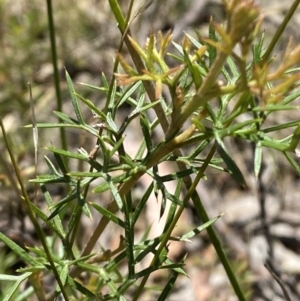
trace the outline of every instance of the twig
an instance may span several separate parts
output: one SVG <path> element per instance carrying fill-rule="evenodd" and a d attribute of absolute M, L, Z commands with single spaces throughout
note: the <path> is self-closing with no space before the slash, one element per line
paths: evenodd
<path fill-rule="evenodd" d="M 276 274 L 273 268 L 267 263 L 264 264 L 264 265 L 271 275 L 279 285 L 281 288 L 285 298 L 287 301 L 291 301 L 291 299 L 281 280 Z"/>

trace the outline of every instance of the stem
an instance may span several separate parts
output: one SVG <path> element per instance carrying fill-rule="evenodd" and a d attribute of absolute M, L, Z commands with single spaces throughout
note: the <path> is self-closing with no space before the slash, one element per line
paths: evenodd
<path fill-rule="evenodd" d="M 205 171 L 214 155 L 216 150 L 216 143 L 212 148 L 203 164 L 199 170 L 199 171 L 196 177 L 190 186 L 188 192 L 185 197 L 183 201 L 184 206 L 179 207 L 178 212 L 177 210 L 176 214 L 167 230 L 162 239 L 153 259 L 152 260 L 149 267 L 154 267 L 157 263 L 160 255 L 163 250 L 168 243 L 169 239 L 174 228 L 175 228 L 178 221 L 181 215 L 185 208 L 185 206 L 188 202 L 191 197 L 194 193 L 199 182 L 203 176 Z M 141 293 L 150 275 L 150 274 L 146 275 L 145 275 L 140 284 L 134 296 L 133 301 L 137 301 L 139 296 Z"/>
<path fill-rule="evenodd" d="M 240 301 L 246 301 L 246 299 L 239 284 L 230 264 L 228 259 L 225 253 L 221 243 L 213 227 L 208 227 L 207 232 L 212 243 L 215 249 L 219 259 L 221 262 L 227 274 L 227 276 L 236 294 Z M 195 189 L 192 195 L 192 197 L 193 203 L 197 212 L 203 223 L 205 223 L 210 220 L 208 215 L 204 207 L 198 194 Z"/>
<path fill-rule="evenodd" d="M 181 121 L 182 125 L 186 119 L 194 112 L 194 109 L 199 107 L 199 95 L 209 90 L 215 81 L 228 55 L 221 52 L 210 70 L 207 80 L 199 90 L 196 96 L 190 101 L 193 103 L 185 108 Z M 130 34 L 130 29 L 126 29 L 127 25 L 117 1 L 115 0 L 109 0 L 110 5 L 118 24 L 122 35 L 126 32 L 124 39 L 137 70 L 141 73 L 144 69 L 144 63 L 131 44 L 128 38 L 128 34 Z M 242 291 L 234 274 L 220 242 L 213 228 L 209 227 L 207 231 L 211 241 L 215 248 L 220 260 L 237 295 L 241 301 L 245 300 Z M 188 176 L 183 179 L 188 191 L 192 191 L 191 197 L 197 212 L 204 222 L 209 221 L 209 218 L 196 190 L 193 191 L 193 183 L 192 178 Z M 89 254 L 94 247 L 98 239 L 107 225 L 110 221 L 107 217 L 102 217 L 83 252 L 82 256 Z M 119 192 L 121 197 L 124 197 L 143 174 L 145 172 L 139 172 L 132 177 L 129 181 L 123 184 Z M 166 134 L 170 126 L 163 109 L 159 104 L 154 109 L 163 129 Z M 151 102 L 155 101 L 155 90 L 153 84 L 147 81 L 143 82 L 146 91 Z M 167 147 L 167 151 L 164 147 L 160 154 L 156 156 L 155 160 L 148 160 L 147 169 L 158 163 L 162 155 L 164 155 L 173 151 Z M 176 149 L 176 140 L 171 141 L 165 145 L 165 147 L 173 144 L 175 150 L 174 155 L 182 156 L 180 150 Z M 118 211 L 118 206 L 114 200 L 108 207 L 107 209 L 114 213 Z M 182 162 L 177 162 L 178 168 L 181 170 L 186 170 L 186 165 Z M 79 271 L 74 270 L 74 274 Z M 205 103 L 209 100 L 207 99 Z"/>
<path fill-rule="evenodd" d="M 175 119 L 171 121 L 169 129 L 166 135 L 172 137 L 176 135 L 180 130 L 187 119 L 200 107 L 204 107 L 207 102 L 215 96 L 214 94 L 210 95 L 206 95 L 214 84 L 216 83 L 216 80 L 220 73 L 229 54 L 222 51 L 220 51 L 213 65 L 210 69 L 208 74 L 205 80 L 193 98 L 181 109 L 181 113 L 177 115 Z"/>
<path fill-rule="evenodd" d="M 52 58 L 52 62 L 54 73 L 54 81 L 56 94 L 57 102 L 57 111 L 62 112 L 62 101 L 60 85 L 60 78 L 58 70 L 57 59 L 56 43 L 55 38 L 55 29 L 53 17 L 52 1 L 51 0 L 47 0 L 47 5 L 48 23 L 50 36 L 51 50 Z M 67 145 L 65 129 L 64 127 L 60 127 L 61 146 L 65 150 L 67 150 Z M 61 120 L 58 117 L 59 121 Z"/>
<path fill-rule="evenodd" d="M 122 36 L 126 33 L 122 40 L 124 40 L 133 61 L 139 73 L 143 75 L 143 70 L 146 69 L 144 64 L 142 60 L 136 51 L 131 44 L 130 40 L 128 39 L 128 35 L 131 35 L 130 29 L 127 26 L 126 21 L 124 17 L 117 1 L 115 0 L 109 0 L 110 5 L 116 19 L 118 23 L 120 31 Z M 169 123 L 167 119 L 164 111 L 161 105 L 157 103 L 157 105 L 153 107 L 158 118 L 165 133 L 169 126 Z M 143 81 L 143 84 L 151 102 L 153 102 L 157 100 L 155 96 L 155 90 L 152 82 L 148 81 Z"/>
<path fill-rule="evenodd" d="M 19 184 L 21 189 L 22 200 L 24 200 L 27 210 L 28 215 L 33 226 L 44 249 L 48 261 L 50 265 L 54 275 L 63 295 L 65 300 L 68 301 L 68 296 L 61 281 L 59 274 L 54 263 L 46 241 L 45 236 L 38 222 L 35 214 L 33 211 L 30 200 L 25 187 L 23 183 L 21 174 L 17 163 L 14 157 L 13 152 L 10 146 L 10 143 L 2 120 L 0 117 L 0 125 L 2 132 L 5 144 L 11 160 Z"/>
<path fill-rule="evenodd" d="M 286 27 L 290 21 L 300 3 L 300 0 L 295 0 L 293 4 L 290 8 L 284 19 L 281 23 L 273 37 L 265 53 L 261 62 L 261 65 L 265 64 L 268 60 L 274 48 L 278 42 L 279 39 L 283 33 Z"/>

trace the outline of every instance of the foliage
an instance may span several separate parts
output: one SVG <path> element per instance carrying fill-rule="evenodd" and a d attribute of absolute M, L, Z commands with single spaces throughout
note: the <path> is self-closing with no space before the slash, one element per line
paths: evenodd
<path fill-rule="evenodd" d="M 11 286 L 4 300 L 11 300 L 23 280 L 29 279 L 31 285 L 14 300 L 25 300 L 29 295 L 36 294 L 40 300 L 50 300 L 62 294 L 65 300 L 139 300 L 150 275 L 158 269 L 169 269 L 169 278 L 159 293 L 157 300 L 166 300 L 178 276 L 185 275 L 184 260 L 173 262 L 168 256 L 168 246 L 171 241 L 185 241 L 206 230 L 239 300 L 246 299 L 212 225 L 220 216 L 209 219 L 196 188 L 208 168 L 230 173 L 241 186 L 248 185 L 235 161 L 234 156 L 226 146 L 226 139 L 234 138 L 251 141 L 255 147 L 254 172 L 258 178 L 261 169 L 263 146 L 283 153 L 299 174 L 299 168 L 293 157 L 299 140 L 299 120 L 266 127 L 267 119 L 275 112 L 298 109 L 292 103 L 299 95 L 299 71 L 296 67 L 300 54 L 300 46 L 294 46 L 291 41 L 279 67 L 272 67 L 271 52 L 280 35 L 281 27 L 268 47 L 264 47 L 264 36 L 258 34 L 261 21 L 260 9 L 251 1 L 224 0 L 227 16 L 227 26 L 211 23 L 208 39 L 197 33 L 193 36 L 187 34 L 181 44 L 173 43 L 171 33 L 158 33 L 150 35 L 144 48 L 131 36 L 129 27 L 132 5 L 125 19 L 116 0 L 108 0 L 121 32 L 120 47 L 115 59 L 114 74 L 110 82 L 103 73 L 101 87 L 89 85 L 89 87 L 106 93 L 105 109 L 100 109 L 82 95 L 77 94 L 71 78 L 66 71 L 66 77 L 75 117 L 71 117 L 61 111 L 55 112 L 60 121 L 56 123 L 33 124 L 32 128 L 74 128 L 94 137 L 97 146 L 90 152 L 82 148 L 76 150 L 52 146 L 46 149 L 54 154 L 55 162 L 45 157 L 50 173 L 39 175 L 30 182 L 39 184 L 50 213 L 46 213 L 28 196 L 2 122 L 1 126 L 4 139 L 16 173 L 27 212 L 39 238 L 41 246 L 26 247 L 26 251 L 0 232 L 0 239 L 26 262 L 26 266 L 18 270 L 19 276 L 0 275 L 2 280 L 11 281 Z M 159 191 L 162 196 L 161 209 L 157 214 L 167 216 L 162 234 L 154 239 L 147 239 L 147 231 L 139 242 L 135 236 L 135 227 L 152 192 L 157 196 Z M 94 253 L 94 246 L 110 221 L 125 232 L 116 250 L 103 250 L 102 254 Z M 190 199 L 203 223 L 180 237 L 171 235 Z M 124 134 L 130 123 L 138 117 L 144 138 L 134 156 L 130 155 L 124 144 Z M 79 251 L 75 245 L 82 214 L 99 221 L 94 232 L 83 249 Z M 153 180 L 136 205 L 133 201 L 132 192 L 134 186 L 145 173 Z M 67 194 L 58 201 L 54 201 L 48 188 L 48 184 L 65 185 Z M 90 199 L 92 194 L 101 194 L 109 190 L 113 201 L 106 207 Z M 117 126 L 116 117 L 119 109 L 125 103 L 131 107 L 132 111 L 121 125 Z M 160 164 L 167 161 L 175 162 L 179 169 L 168 175 L 159 175 Z M 86 106 L 99 121 L 96 128 L 86 121 L 81 110 L 82 105 Z M 46 292 L 42 282 L 49 275 L 54 275 L 57 286 Z M 156 144 L 151 136 L 155 129 L 161 126 L 166 136 Z M 69 164 L 71 160 L 86 163 L 86 171 L 72 171 Z M 136 269 L 149 253 L 153 256 L 149 266 L 141 270 Z M 294 129 L 291 135 L 278 139 L 273 135 L 284 129 Z M 174 193 L 167 190 L 165 182 L 177 180 L 177 188 Z M 122 54 L 123 43 L 126 44 L 134 66 Z M 148 115 L 149 110 L 154 110 L 157 119 L 151 121 Z M 170 103 L 162 96 L 165 89 L 170 96 Z M 42 222 L 51 230 L 51 235 L 46 235 Z M 147 6 L 139 8 L 138 13 L 142 13 Z M 247 116 L 246 121 L 240 121 L 240 116 Z M 168 54 L 171 44 L 175 50 Z M 92 207 L 101 215 L 93 214 Z M 169 62 L 170 56 L 173 60 L 172 67 Z M 292 12 L 283 23 L 291 17 Z"/>

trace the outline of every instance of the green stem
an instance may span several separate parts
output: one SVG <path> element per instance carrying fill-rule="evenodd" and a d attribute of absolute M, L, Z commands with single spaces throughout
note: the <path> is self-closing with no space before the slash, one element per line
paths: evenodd
<path fill-rule="evenodd" d="M 234 290 L 236 295 L 239 299 L 241 301 L 246 301 L 246 299 L 239 284 L 230 264 L 219 239 L 213 227 L 208 227 L 207 232 L 212 243 L 215 249 L 219 259 L 221 262 L 227 274 L 227 276 Z M 195 189 L 191 197 L 196 210 L 203 223 L 205 223 L 209 221 L 210 220 L 208 215 L 204 207 L 198 194 Z"/>
<path fill-rule="evenodd" d="M 293 4 L 290 8 L 288 12 L 285 16 L 283 21 L 281 23 L 273 37 L 265 53 L 261 62 L 261 65 L 265 64 L 268 60 L 273 50 L 277 44 L 286 27 L 290 21 L 300 3 L 300 0 L 295 0 Z"/>
<path fill-rule="evenodd" d="M 61 281 L 60 277 L 52 258 L 50 251 L 46 242 L 46 238 L 36 218 L 35 214 L 32 209 L 31 202 L 27 193 L 27 191 L 23 183 L 22 177 L 17 163 L 14 157 L 13 152 L 10 146 L 10 143 L 2 120 L 0 117 L 0 125 L 2 132 L 5 144 L 11 160 L 16 175 L 21 189 L 22 200 L 24 201 L 26 206 L 28 215 L 33 226 L 44 249 L 48 261 L 50 265 L 54 275 L 63 295 L 65 300 L 68 301 L 68 296 Z"/>
<path fill-rule="evenodd" d="M 170 237 L 174 228 L 175 228 L 180 217 L 186 206 L 181 206 L 177 211 L 175 216 L 172 221 L 165 234 L 164 234 L 161 242 L 149 267 L 154 267 L 157 263 L 160 255 L 163 250 L 167 245 Z M 203 164 L 200 169 L 196 177 L 190 186 L 188 192 L 183 200 L 183 204 L 186 205 L 193 194 L 195 193 L 197 185 L 203 176 L 205 171 L 206 170 L 214 155 L 216 150 L 216 143 L 212 148 Z M 133 301 L 137 301 L 150 275 L 149 274 L 144 276 L 134 296 Z"/>
<path fill-rule="evenodd" d="M 177 115 L 175 119 L 172 120 L 169 129 L 167 133 L 167 137 L 173 137 L 179 132 L 183 125 L 186 120 L 200 107 L 204 107 L 207 102 L 212 99 L 215 95 L 210 93 L 208 96 L 207 94 L 211 88 L 216 82 L 216 80 L 220 74 L 221 70 L 223 67 L 229 54 L 222 51 L 220 51 L 205 80 L 193 98 L 181 109 L 181 113 Z"/>
<path fill-rule="evenodd" d="M 127 28 L 127 24 L 119 5 L 117 0 L 109 0 L 110 5 L 118 24 L 122 37 L 125 32 L 125 36 L 121 39 L 125 41 L 125 42 L 132 59 L 139 73 L 143 75 L 143 70 L 146 69 L 144 64 L 141 58 L 136 51 L 127 36 L 131 34 L 129 28 Z M 169 126 L 169 124 L 162 106 L 159 104 L 153 107 L 165 133 Z M 149 81 L 143 81 L 143 84 L 151 102 L 153 102 L 157 100 L 155 96 L 155 90 L 153 84 Z"/>
<path fill-rule="evenodd" d="M 47 5 L 48 23 L 50 36 L 51 50 L 52 58 L 52 62 L 54 73 L 54 79 L 55 87 L 57 102 L 57 111 L 62 112 L 62 101 L 60 85 L 60 78 L 58 68 L 57 60 L 57 56 L 55 34 L 55 29 L 53 17 L 52 1 L 51 0 L 47 0 Z M 62 148 L 67 151 L 67 143 L 65 129 L 66 128 L 62 127 L 60 129 L 60 135 Z"/>
<path fill-rule="evenodd" d="M 211 240 L 219 256 L 220 260 L 237 295 L 241 301 L 245 300 L 240 287 L 227 259 L 226 255 L 223 250 L 220 242 L 213 228 L 210 226 L 208 233 Z M 210 74 L 209 79 L 205 84 L 204 89 L 198 92 L 207 92 L 215 81 L 228 55 L 229 54 L 221 53 L 217 59 L 209 74 Z M 109 219 L 103 217 L 99 222 L 86 247 L 82 255 L 86 255 L 90 253 L 95 245 L 99 237 L 109 222 Z M 129 29 L 125 35 L 124 40 L 128 48 L 130 54 L 137 69 L 140 72 L 145 69 L 143 61 L 132 46 L 127 36 L 127 34 L 131 34 Z M 109 0 L 110 5 L 119 26 L 121 32 L 123 35 L 127 25 L 117 1 L 115 0 Z M 199 215 L 201 216 L 204 222 L 208 221 L 209 219 L 207 214 L 195 189 L 191 196 L 191 197 Z M 127 194 L 133 186 L 144 173 L 145 172 L 139 172 L 132 177 L 129 181 L 122 185 L 120 192 L 121 197 Z M 169 123 L 161 106 L 158 105 L 154 107 L 157 116 L 165 133 L 168 131 Z M 155 90 L 153 85 L 151 82 L 145 81 L 143 84 L 151 102 L 155 101 Z M 192 113 L 197 104 L 199 97 L 197 92 L 197 98 L 193 98 L 192 106 L 185 111 L 184 116 L 185 120 L 190 117 L 186 112 Z M 192 180 L 189 176 L 184 178 L 184 183 L 189 191 L 193 184 Z M 114 213 L 118 211 L 118 206 L 114 200 L 108 207 L 107 209 Z M 151 166 L 147 164 L 147 168 L 150 168 L 159 161 L 158 155 L 156 158 L 157 161 L 151 160 Z M 180 170 L 185 170 L 186 166 L 181 162 L 177 162 L 178 166 Z M 180 150 L 175 150 L 174 154 L 180 156 L 181 154 Z M 162 150 L 161 155 L 166 154 L 165 150 Z M 184 120 L 181 120 L 183 125 Z M 168 150 L 170 153 L 172 150 Z"/>

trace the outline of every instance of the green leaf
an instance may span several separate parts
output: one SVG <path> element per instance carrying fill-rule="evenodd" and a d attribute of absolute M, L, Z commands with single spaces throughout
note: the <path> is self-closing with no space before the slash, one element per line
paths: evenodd
<path fill-rule="evenodd" d="M 249 126 L 257 124 L 263 121 L 262 120 L 261 118 L 256 118 L 258 119 L 253 119 L 238 123 L 231 126 L 227 128 L 220 130 L 219 129 L 218 135 L 223 138 L 227 136 L 234 135 L 232 136 L 239 134 L 239 131 L 245 131 L 244 127 L 249 127 Z M 246 131 L 250 129 L 248 128 L 247 128 Z"/>
<path fill-rule="evenodd" d="M 63 285 L 65 285 L 66 284 L 69 270 L 69 268 L 68 264 L 65 264 L 59 273 L 60 279 Z M 56 287 L 56 292 L 61 292 L 61 290 L 58 284 Z"/>
<path fill-rule="evenodd" d="M 108 182 L 116 183 L 117 184 L 123 183 L 135 172 L 126 172 L 122 174 L 114 177 L 113 178 L 111 177 L 107 174 L 99 173 L 107 182 L 105 182 L 94 188 L 93 191 L 95 193 L 100 193 L 105 191 L 110 188 L 110 184 Z M 79 176 L 79 173 L 75 173 L 76 175 L 78 174 Z M 97 174 L 98 173 L 95 173 L 95 177 Z"/>
<path fill-rule="evenodd" d="M 183 263 L 171 263 L 166 265 L 155 267 L 157 266 L 152 266 L 141 271 L 137 273 L 133 276 L 136 280 L 137 279 L 141 277 L 147 276 L 153 272 L 160 269 L 174 269 L 179 268 L 183 266 Z"/>
<path fill-rule="evenodd" d="M 300 136 L 300 122 L 299 124 L 295 130 L 292 137 L 290 144 L 288 148 L 289 151 L 295 151 L 295 150 L 297 147 L 299 142 Z"/>
<path fill-rule="evenodd" d="M 219 148 L 218 146 L 218 151 L 220 155 L 224 161 L 228 169 L 232 175 L 233 177 L 241 186 L 246 187 L 246 183 L 244 178 L 240 170 L 232 158 L 228 153 L 223 142 L 219 139 L 218 138 L 218 142 Z"/>
<path fill-rule="evenodd" d="M 227 79 L 228 80 L 228 84 L 236 82 L 236 81 L 240 76 L 240 72 L 236 65 L 234 60 L 229 56 L 226 61 L 227 62 L 226 67 L 223 68 L 223 70 L 229 67 L 232 75 L 231 78 Z"/>
<path fill-rule="evenodd" d="M 81 183 L 80 179 L 77 180 L 76 195 L 77 201 L 80 206 L 83 207 L 85 203 L 85 199 L 82 196 L 80 192 L 81 188 Z"/>
<path fill-rule="evenodd" d="M 16 276 L 10 275 L 0 274 L 0 280 L 3 281 L 14 281 L 18 280 L 20 276 Z"/>
<path fill-rule="evenodd" d="M 296 106 L 284 104 L 269 104 L 265 106 L 260 106 L 252 108 L 251 111 L 256 112 L 273 112 L 280 111 L 295 110 L 299 110 L 299 106 Z"/>
<path fill-rule="evenodd" d="M 4 279 L 3 276 L 8 276 L 6 275 L 0 275 L 0 280 L 5 281 L 16 281 L 12 287 L 11 287 L 2 300 L 3 301 L 10 301 L 16 291 L 21 283 L 26 279 L 32 274 L 32 272 L 28 272 L 18 276 L 13 276 L 16 278 L 12 279 Z M 11 277 L 13 277 L 12 275 Z"/>
<path fill-rule="evenodd" d="M 47 156 L 44 156 L 46 162 L 52 174 L 60 178 L 61 177 L 63 176 L 58 172 L 56 168 Z"/>
<path fill-rule="evenodd" d="M 208 44 L 207 43 L 208 51 L 207 49 L 209 56 L 209 66 L 210 68 L 213 64 L 217 56 L 217 50 L 215 46 Z M 210 22 L 209 25 L 209 39 L 215 42 L 218 42 L 218 37 L 217 37 L 215 29 L 213 25 L 213 22 Z"/>
<path fill-rule="evenodd" d="M 296 162 L 289 152 L 285 151 L 283 153 L 292 166 L 297 173 L 299 177 L 300 175 L 300 167 L 298 163 L 299 162 Z"/>
<path fill-rule="evenodd" d="M 76 158 L 74 159 L 82 160 L 86 161 L 88 158 L 88 156 L 83 155 L 79 153 L 76 153 L 68 151 L 54 147 L 47 147 L 44 149 L 46 149 L 54 153 L 71 158 Z"/>
<path fill-rule="evenodd" d="M 91 109 L 92 112 L 98 116 L 101 120 L 106 121 L 106 117 L 104 113 L 95 106 L 90 100 L 86 99 L 80 95 L 76 93 L 75 94 L 76 96 Z M 88 84 L 87 86 L 89 86 Z"/>
<path fill-rule="evenodd" d="M 173 202 L 171 204 L 168 213 L 167 220 L 166 220 L 163 233 L 165 233 L 168 229 L 174 218 L 178 204 L 172 201 L 173 198 L 180 201 L 181 202 L 181 204 L 180 206 L 184 206 L 183 201 L 182 203 L 179 199 L 180 193 L 181 195 L 183 181 L 181 178 L 177 183 L 176 189 L 174 195 L 171 194 L 167 192 L 166 197 Z"/>
<path fill-rule="evenodd" d="M 123 209 L 123 201 L 116 186 L 114 185 L 112 181 L 109 181 L 109 185 L 111 190 L 111 192 L 121 212 Z"/>
<path fill-rule="evenodd" d="M 29 300 L 29 299 L 34 293 L 34 288 L 31 286 L 29 287 L 21 292 L 18 292 L 18 294 L 14 300 L 15 301 L 24 301 Z"/>
<path fill-rule="evenodd" d="M 36 183 L 48 184 L 53 183 L 70 183 L 70 179 L 69 179 L 65 177 L 58 177 L 50 175 L 41 175 L 36 179 L 29 180 L 29 182 Z"/>
<path fill-rule="evenodd" d="M 179 274 L 180 273 L 174 272 L 173 271 L 172 275 L 167 283 L 164 288 L 157 300 L 158 301 L 163 301 L 167 300 L 167 296 L 168 296 L 170 292 L 173 288 Z"/>
<path fill-rule="evenodd" d="M 93 293 L 84 286 L 78 282 L 73 279 L 72 277 L 68 276 L 67 279 L 68 284 L 74 289 L 78 290 L 81 293 L 89 299 L 87 300 L 96 300 L 98 299 L 94 293 Z"/>
<path fill-rule="evenodd" d="M 170 265 L 165 267 L 167 268 L 171 268 L 172 264 L 173 265 L 175 266 L 171 269 L 174 271 L 184 276 L 188 277 L 188 276 L 185 272 L 181 267 L 184 266 L 184 261 L 186 257 L 186 255 L 181 262 L 177 263 L 175 263 L 168 258 L 167 257 L 165 261 L 166 265 Z"/>
<path fill-rule="evenodd" d="M 139 89 L 143 88 L 143 86 L 142 81 L 137 81 L 137 82 L 130 86 L 129 87 L 122 95 L 118 101 L 116 105 L 119 107 L 130 98 L 131 95 L 137 91 L 137 89 Z M 132 105 L 136 106 L 137 104 L 132 103 Z M 133 98 L 132 100 L 134 100 Z"/>
<path fill-rule="evenodd" d="M 141 248 L 143 251 L 136 257 L 135 262 L 136 263 L 137 263 L 144 259 L 147 255 L 151 253 L 155 254 L 155 249 L 161 241 L 162 239 L 162 237 L 157 237 L 156 239 L 150 240 L 145 241 L 139 244 L 137 247 Z"/>
<path fill-rule="evenodd" d="M 92 214 L 89 208 L 87 203 L 86 203 L 82 206 L 82 210 L 85 215 L 90 219 L 93 219 Z"/>
<path fill-rule="evenodd" d="M 67 115 L 63 113 L 58 111 L 54 111 L 54 114 L 58 117 L 63 121 L 67 122 L 69 124 L 79 124 L 78 121 L 73 119 Z"/>
<path fill-rule="evenodd" d="M 110 128 L 116 133 L 118 132 L 118 128 L 115 123 L 113 119 L 112 114 L 109 112 L 108 111 L 106 121 Z"/>
<path fill-rule="evenodd" d="M 108 182 L 105 182 L 99 185 L 95 188 L 93 189 L 93 193 L 101 193 L 107 191 L 110 187 Z"/>
<path fill-rule="evenodd" d="M 120 226 L 124 228 L 125 226 L 124 222 L 113 213 L 109 211 L 103 207 L 93 202 L 89 203 L 99 212 L 104 216 L 108 218 L 111 221 Z"/>
<path fill-rule="evenodd" d="M 110 152 L 109 157 L 111 158 L 116 152 L 122 144 L 125 139 L 125 136 L 122 137 L 116 142 L 113 147 L 111 151 L 110 149 Z"/>
<path fill-rule="evenodd" d="M 31 247 L 27 246 L 26 248 L 33 253 L 37 255 L 38 255 L 39 259 L 39 266 L 42 262 L 45 266 L 48 265 L 48 258 L 46 252 L 38 247 Z M 60 264 L 61 262 L 61 260 L 56 256 L 52 254 L 51 256 L 54 262 Z"/>
<path fill-rule="evenodd" d="M 181 179 L 185 177 L 194 173 L 197 173 L 197 168 L 193 167 L 178 172 L 167 174 L 169 175 L 164 176 L 160 176 L 159 179 L 161 182 L 165 182 L 177 180 Z"/>
<path fill-rule="evenodd" d="M 162 102 L 160 99 L 154 102 L 150 102 L 152 103 L 147 104 L 144 106 L 140 108 L 137 107 L 131 114 L 131 115 L 139 113 L 139 114 L 148 110 L 152 108 L 158 104 Z"/>
<path fill-rule="evenodd" d="M 103 280 L 104 278 L 105 282 L 113 293 L 113 294 L 118 295 L 118 290 L 116 285 L 113 281 L 112 279 L 108 274 L 103 268 L 100 268 L 99 271 L 99 275 Z M 113 299 L 116 300 L 116 298 Z"/>
<path fill-rule="evenodd" d="M 54 203 L 54 202 L 51 203 L 53 204 L 49 206 L 49 209 L 52 210 L 54 208 L 59 207 L 63 204 L 67 203 L 75 199 L 77 195 L 76 194 L 76 189 L 73 190 L 65 197 L 59 201 Z"/>
<path fill-rule="evenodd" d="M 197 88 L 198 90 L 202 83 L 202 77 L 196 63 L 193 63 L 191 62 L 189 52 L 188 54 L 185 50 L 183 51 L 184 57 L 184 61 L 186 65 L 190 72 L 191 77 L 192 75 L 193 83 L 195 84 L 196 90 Z"/>
<path fill-rule="evenodd" d="M 64 175 L 67 173 L 67 169 L 66 168 L 64 162 L 61 157 L 60 154 L 56 153 L 54 153 L 54 156 L 56 160 L 57 164 Z"/>
<path fill-rule="evenodd" d="M 179 238 L 179 241 L 185 241 L 193 237 L 209 227 L 219 219 L 223 214 L 221 214 L 216 217 L 210 220 L 202 225 L 201 225 L 189 232 L 183 235 Z"/>
<path fill-rule="evenodd" d="M 166 193 L 167 200 L 168 198 L 172 203 L 173 205 L 183 207 L 185 206 L 183 202 L 176 196 L 169 193 Z"/>
<path fill-rule="evenodd" d="M 30 272 L 35 272 L 45 270 L 45 265 L 39 264 L 41 265 L 37 265 L 23 268 L 19 268 L 15 271 L 19 273 Z"/>
<path fill-rule="evenodd" d="M 262 132 L 266 133 L 271 132 L 272 132 L 288 128 L 296 126 L 298 126 L 300 122 L 300 120 L 295 120 L 297 121 L 294 121 L 282 124 L 280 122 L 280 124 L 269 127 L 262 130 Z"/>
<path fill-rule="evenodd" d="M 166 194 L 166 192 L 167 194 L 166 189 L 164 185 L 161 185 L 160 189 L 162 196 L 161 204 L 160 209 L 160 217 L 161 219 L 164 214 L 166 207 L 167 201 Z"/>
<path fill-rule="evenodd" d="M 289 147 L 289 144 L 284 143 L 281 141 L 277 141 L 273 139 L 266 137 L 264 137 L 264 140 L 261 140 L 262 146 L 275 149 L 276 150 L 283 151 L 287 151 Z"/>
<path fill-rule="evenodd" d="M 258 43 L 254 43 L 252 49 L 253 56 L 254 60 L 254 63 L 259 63 L 261 60 L 264 54 L 265 50 L 263 48 L 264 42 L 264 38 L 265 36 L 264 31 L 261 35 L 260 39 L 259 39 Z"/>
<path fill-rule="evenodd" d="M 47 226 L 53 230 L 61 239 L 64 239 L 65 238 L 65 234 L 60 221 L 60 218 L 57 216 L 53 218 L 55 219 L 50 221 L 47 215 L 40 210 L 36 205 L 32 203 L 31 205 L 33 210 L 38 217 L 43 221 L 46 223 L 47 221 Z"/>
<path fill-rule="evenodd" d="M 202 44 L 192 36 L 185 32 L 185 34 L 196 48 L 198 49 L 202 47 L 204 45 Z M 208 52 L 205 54 L 208 55 Z"/>
<path fill-rule="evenodd" d="M 74 111 L 76 115 L 78 122 L 83 125 L 85 124 L 80 108 L 77 97 L 76 97 L 74 88 L 73 83 L 70 76 L 69 75 L 67 71 L 65 71 L 68 87 L 71 98 L 72 103 Z"/>
<path fill-rule="evenodd" d="M 149 121 L 147 117 L 143 116 L 143 114 L 141 114 L 140 117 L 140 121 L 141 127 L 145 141 L 148 152 L 152 150 L 152 143 L 150 127 Z"/>
<path fill-rule="evenodd" d="M 27 263 L 33 266 L 38 265 L 39 265 L 39 262 L 30 255 L 22 248 L 10 239 L 7 237 L 1 232 L 0 233 L 0 240 L 1 240 L 15 253 Z"/>
<path fill-rule="evenodd" d="M 145 208 L 145 205 L 149 198 L 153 190 L 154 186 L 153 180 L 149 186 L 141 199 L 138 203 L 133 214 L 132 221 L 133 226 L 135 224 L 137 220 L 140 215 L 141 211 Z"/>
<path fill-rule="evenodd" d="M 62 204 L 53 211 L 52 212 L 48 218 L 48 221 L 52 219 L 60 213 L 67 205 L 67 203 L 63 203 L 65 204 Z"/>

